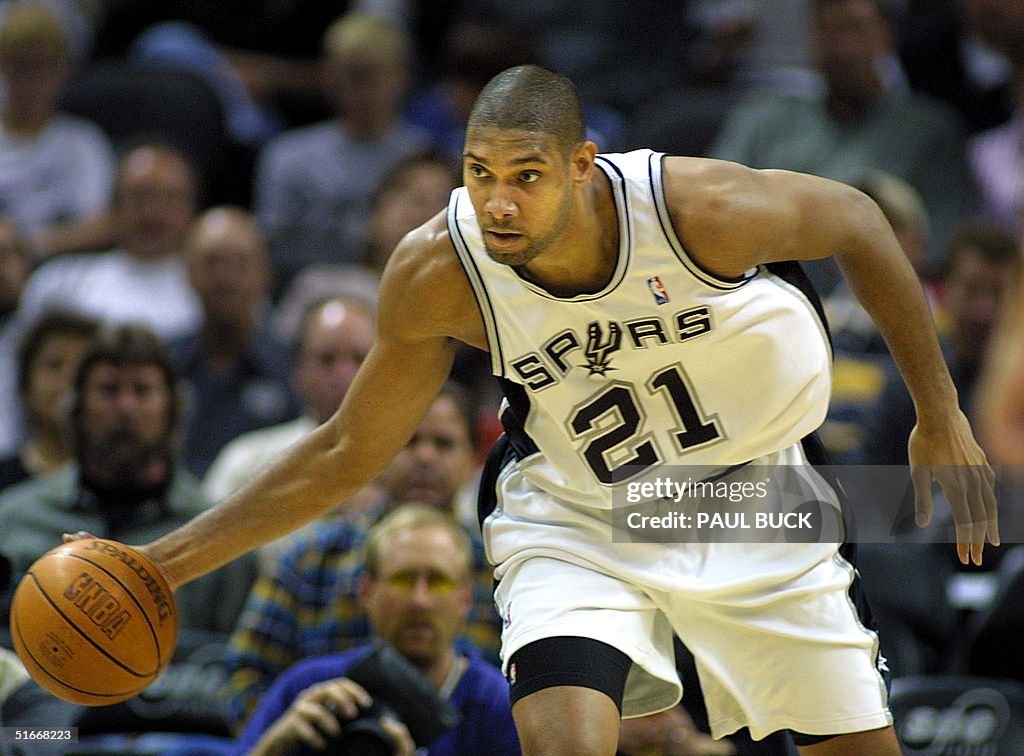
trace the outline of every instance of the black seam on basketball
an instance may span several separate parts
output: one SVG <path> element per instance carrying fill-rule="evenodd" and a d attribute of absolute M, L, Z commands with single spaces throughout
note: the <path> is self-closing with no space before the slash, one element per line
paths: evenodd
<path fill-rule="evenodd" d="M 138 692 L 133 688 L 116 693 L 97 692 L 76 687 L 57 677 L 48 670 L 33 653 L 29 644 L 23 635 L 16 617 L 12 617 L 11 624 L 19 640 L 24 653 L 28 655 L 37 669 L 61 686 L 70 690 L 87 695 L 102 698 L 121 698 L 129 694 L 133 695 Z M 49 596 L 45 592 L 33 574 L 27 573 L 32 576 L 42 596 L 49 600 Z M 156 676 L 156 672 L 148 676 L 151 683 Z"/>
<path fill-rule="evenodd" d="M 111 655 L 77 626 L 68 615 L 64 613 L 47 593 L 35 575 L 30 570 L 28 574 L 40 589 L 40 593 L 58 614 L 62 617 L 69 627 L 74 629 L 77 633 L 102 654 L 131 675 L 141 678 L 153 678 L 160 668 L 159 640 L 154 637 L 157 652 L 157 661 L 155 670 L 147 672 L 138 672 L 132 669 L 122 662 Z M 130 592 L 124 584 L 99 565 L 91 561 L 72 554 L 62 554 L 61 556 L 78 558 L 104 571 L 121 586 L 138 606 L 138 600 Z M 153 631 L 152 624 L 139 604 L 139 608 L 152 634 Z"/>

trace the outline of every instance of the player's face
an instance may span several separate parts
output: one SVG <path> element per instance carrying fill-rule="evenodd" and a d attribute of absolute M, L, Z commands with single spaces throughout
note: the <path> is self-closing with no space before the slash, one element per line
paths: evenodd
<path fill-rule="evenodd" d="M 464 155 L 463 178 L 475 211 L 487 252 L 494 261 L 513 266 L 525 265 L 554 244 L 566 229 L 572 212 L 573 188 L 571 177 L 572 161 L 563 154 L 554 136 L 532 132 L 483 127 L 468 130 Z"/>
<path fill-rule="evenodd" d="M 421 667 L 429 666 L 451 649 L 453 641 L 464 625 L 471 601 L 471 592 L 467 567 L 451 534 L 442 527 L 424 527 L 397 533 L 390 538 L 381 553 L 377 577 L 367 577 L 361 593 L 368 617 L 378 635 L 392 644 L 399 652 Z"/>

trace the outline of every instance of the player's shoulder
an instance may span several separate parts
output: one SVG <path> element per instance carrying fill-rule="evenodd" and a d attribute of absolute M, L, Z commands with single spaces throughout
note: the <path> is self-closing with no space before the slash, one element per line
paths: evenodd
<path fill-rule="evenodd" d="M 395 305 L 404 312 L 415 311 L 417 317 L 412 320 L 404 318 L 407 323 L 415 321 L 431 331 L 435 325 L 448 332 L 443 323 L 457 324 L 476 314 L 475 300 L 464 269 L 458 257 L 447 226 L 445 212 L 440 212 L 432 219 L 406 235 L 398 245 L 389 260 L 382 277 L 379 313 L 382 317 L 390 306 Z M 447 333 L 460 339 L 460 333 Z"/>
<path fill-rule="evenodd" d="M 430 299 L 442 287 L 450 285 L 455 278 L 464 277 L 447 225 L 445 213 L 441 212 L 425 223 L 407 234 L 399 243 L 389 259 L 382 278 L 382 293 L 398 291 L 405 296 Z"/>
<path fill-rule="evenodd" d="M 757 169 L 735 162 L 720 159 L 670 156 L 665 158 L 663 170 L 666 199 L 672 213 L 731 223 L 736 221 L 737 216 L 756 216 L 759 211 L 773 213 L 784 211 L 789 202 L 794 202 L 807 193 L 826 194 L 836 191 L 842 184 L 813 175 L 778 169 Z"/>

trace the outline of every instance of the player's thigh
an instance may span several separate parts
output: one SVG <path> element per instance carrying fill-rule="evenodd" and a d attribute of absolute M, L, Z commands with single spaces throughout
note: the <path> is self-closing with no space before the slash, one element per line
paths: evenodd
<path fill-rule="evenodd" d="M 552 756 L 564 754 L 578 756 L 611 756 L 616 753 L 620 718 L 618 709 L 610 697 L 595 689 L 575 686 L 557 686 L 542 689 L 523 697 L 513 705 L 512 711 L 524 756 Z"/>

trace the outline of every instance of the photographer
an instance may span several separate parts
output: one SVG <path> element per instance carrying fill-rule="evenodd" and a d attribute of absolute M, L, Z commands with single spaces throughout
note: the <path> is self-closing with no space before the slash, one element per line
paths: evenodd
<path fill-rule="evenodd" d="M 364 573 L 360 576 L 359 597 L 378 639 L 385 641 L 422 673 L 461 716 L 461 722 L 432 743 L 418 743 L 432 756 L 464 754 L 512 756 L 520 752 L 509 705 L 507 685 L 500 672 L 472 653 L 463 657 L 452 643 L 463 627 L 472 601 L 469 543 L 461 528 L 447 515 L 427 506 L 405 505 L 392 511 L 371 529 L 365 548 Z M 402 711 L 404 701 L 373 699 L 374 693 L 345 676 L 378 647 L 373 644 L 345 652 L 304 660 L 292 666 L 275 681 L 237 743 L 241 752 L 265 755 L 291 753 L 303 749 L 337 748 L 346 734 L 346 726 L 372 705 Z M 380 729 L 392 740 L 392 753 L 411 756 L 415 747 L 409 728 L 390 715 L 378 717 Z"/>

